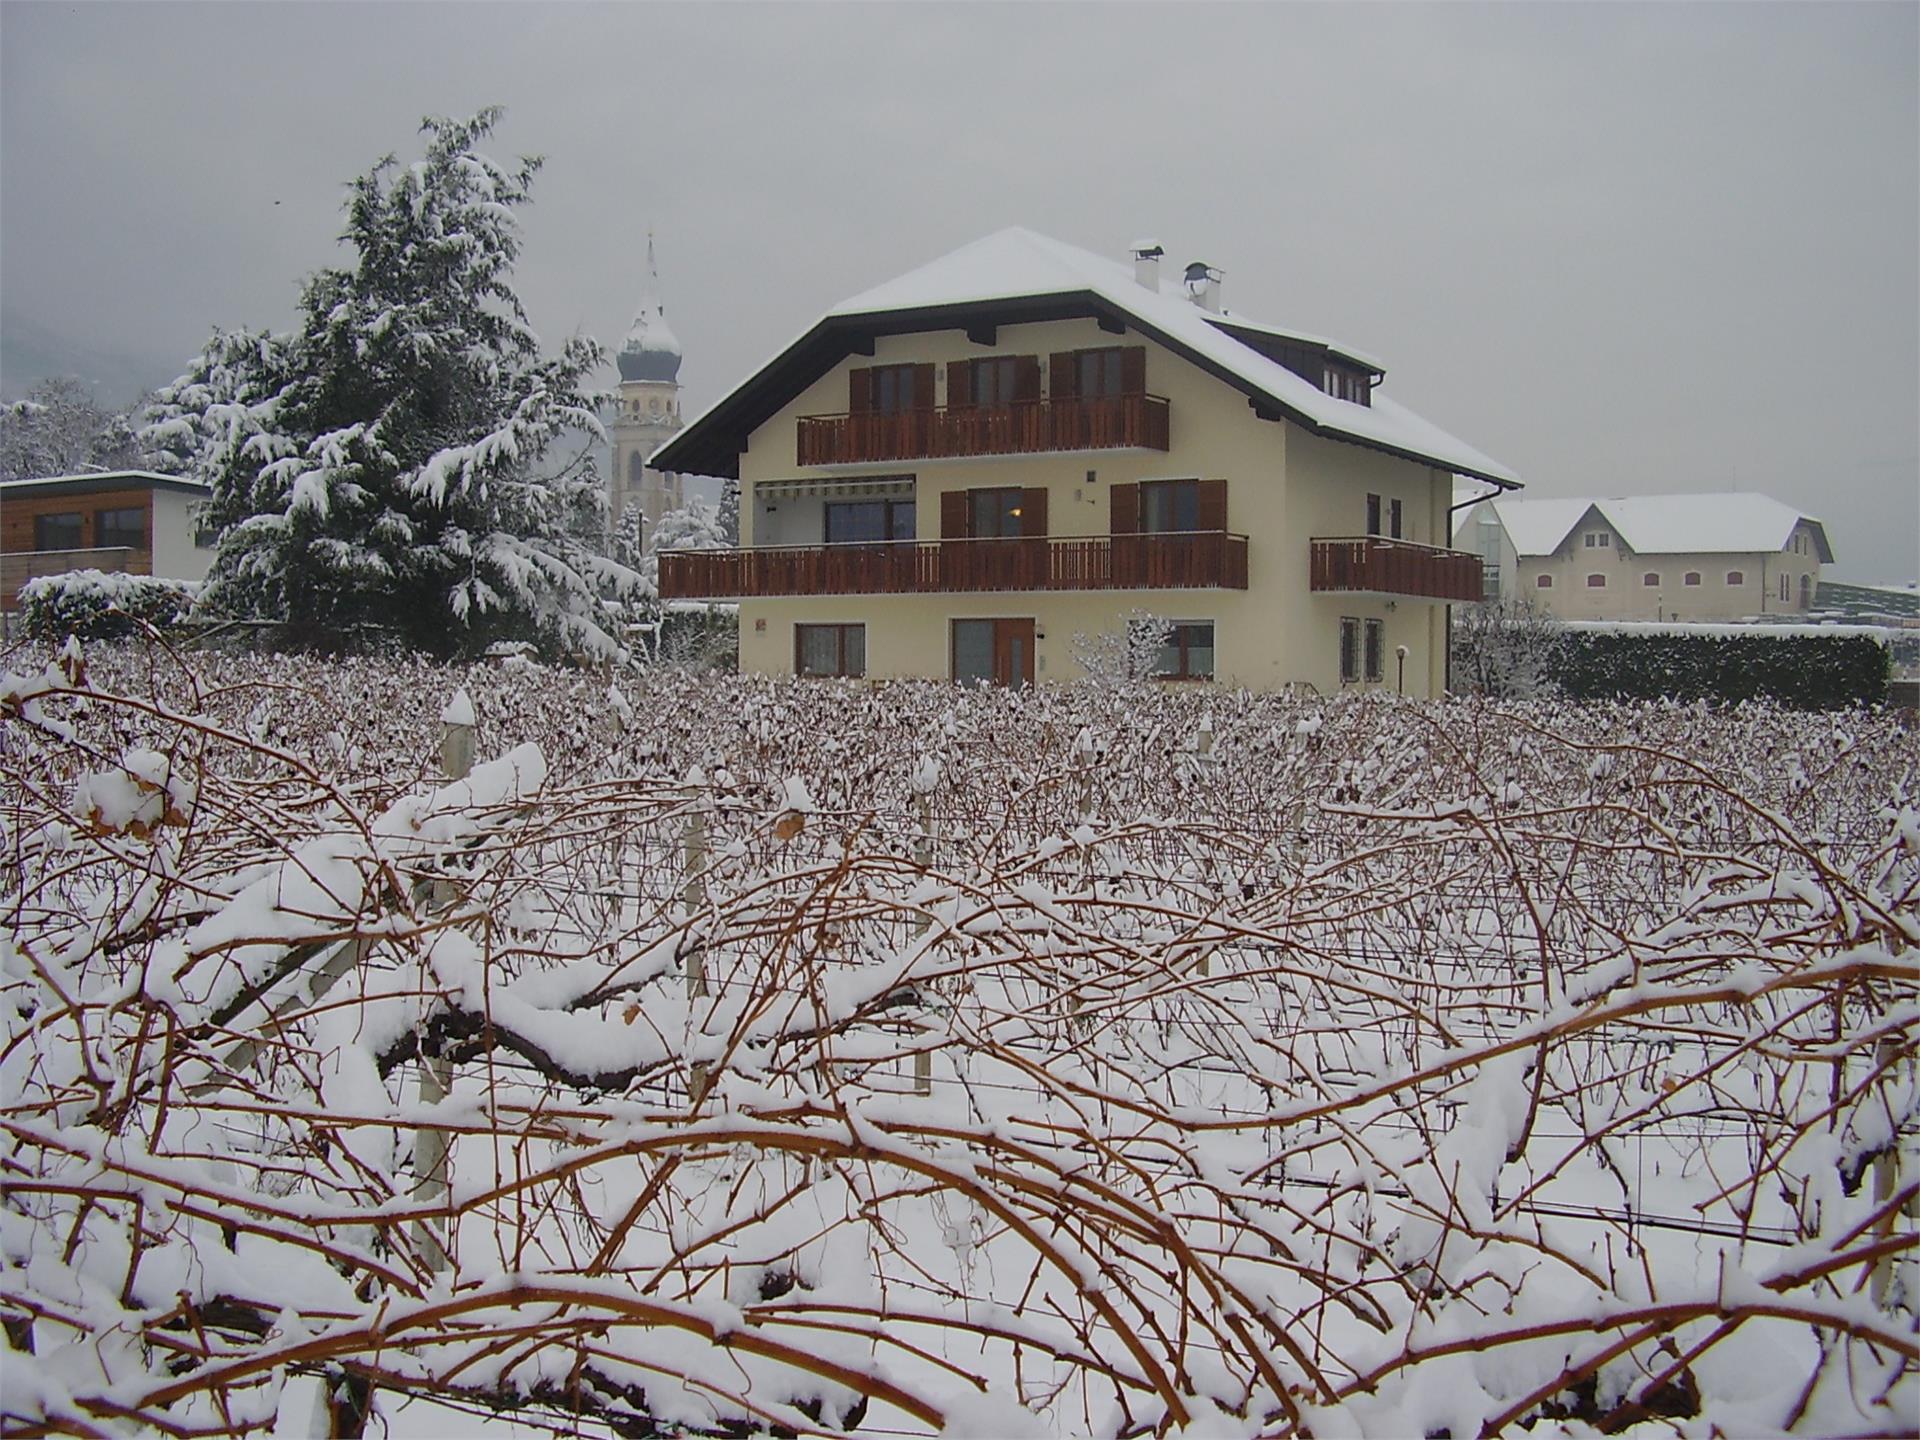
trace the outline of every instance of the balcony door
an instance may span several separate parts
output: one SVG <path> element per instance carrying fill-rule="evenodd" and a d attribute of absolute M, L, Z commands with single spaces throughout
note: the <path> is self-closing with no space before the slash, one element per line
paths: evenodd
<path fill-rule="evenodd" d="M 1032 618 L 1013 619 L 961 620 L 952 621 L 952 675 L 955 683 L 1023 687 L 1034 684 L 1035 622 Z"/>

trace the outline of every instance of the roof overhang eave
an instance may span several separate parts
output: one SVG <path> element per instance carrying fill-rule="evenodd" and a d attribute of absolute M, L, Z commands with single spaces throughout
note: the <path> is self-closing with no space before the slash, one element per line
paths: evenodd
<path fill-rule="evenodd" d="M 1315 434 L 1494 484 L 1504 490 L 1523 488 L 1519 480 L 1398 446 L 1323 423 L 1097 291 L 1082 289 L 861 312 L 829 313 L 749 379 L 695 421 L 654 455 L 654 465 L 663 470 L 738 478 L 738 456 L 747 436 L 816 376 L 848 354 L 870 350 L 870 342 L 879 336 L 951 329 L 990 331 L 1000 326 L 1092 317 L 1115 331 L 1130 329 L 1174 352 L 1246 396 L 1261 418 L 1290 420 Z M 808 371 L 796 384 L 776 383 Z M 776 394 L 781 398 L 767 405 L 764 397 Z"/>

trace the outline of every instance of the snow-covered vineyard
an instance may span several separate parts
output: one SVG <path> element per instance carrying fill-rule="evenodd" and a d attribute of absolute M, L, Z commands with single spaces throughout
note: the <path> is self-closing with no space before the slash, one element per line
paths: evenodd
<path fill-rule="evenodd" d="M 1920 739 L 1891 715 L 1638 707 L 1613 709 L 1090 689 L 1018 693 L 642 675 L 204 656 L 125 648 L 11 655 L 4 687 L 0 1100 L 6 1424 L 12 1433 L 350 1433 L 1308 1435 L 1911 1433 L 1920 1414 L 1920 1152 Z"/>

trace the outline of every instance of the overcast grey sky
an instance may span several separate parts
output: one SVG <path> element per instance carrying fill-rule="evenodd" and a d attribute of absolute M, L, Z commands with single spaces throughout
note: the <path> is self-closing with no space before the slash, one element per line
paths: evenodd
<path fill-rule="evenodd" d="M 1920 576 L 1920 5 L 868 5 L 0 4 L 0 298 L 7 324 L 174 371 L 215 326 L 285 325 L 303 274 L 336 261 L 342 184 L 389 150 L 412 155 L 420 116 L 506 105 L 497 151 L 548 156 L 528 214 L 518 288 L 549 340 L 579 328 L 613 345 L 626 330 L 652 225 L 690 407 L 702 409 L 836 301 L 999 227 L 1017 223 L 1117 257 L 1139 233 L 1224 269 L 1228 308 L 1343 339 L 1385 360 L 1387 393 L 1520 472 L 1536 495 L 1740 488 L 1765 491 L 1827 519 L 1845 579 Z"/>

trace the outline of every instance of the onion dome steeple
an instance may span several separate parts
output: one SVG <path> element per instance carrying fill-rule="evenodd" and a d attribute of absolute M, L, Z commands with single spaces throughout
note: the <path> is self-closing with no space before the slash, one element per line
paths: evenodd
<path fill-rule="evenodd" d="M 622 381 L 675 382 L 682 359 L 680 344 L 665 320 L 663 305 L 658 296 L 658 280 L 652 236 L 649 232 L 645 287 L 631 327 L 618 352 L 617 363 Z"/>

